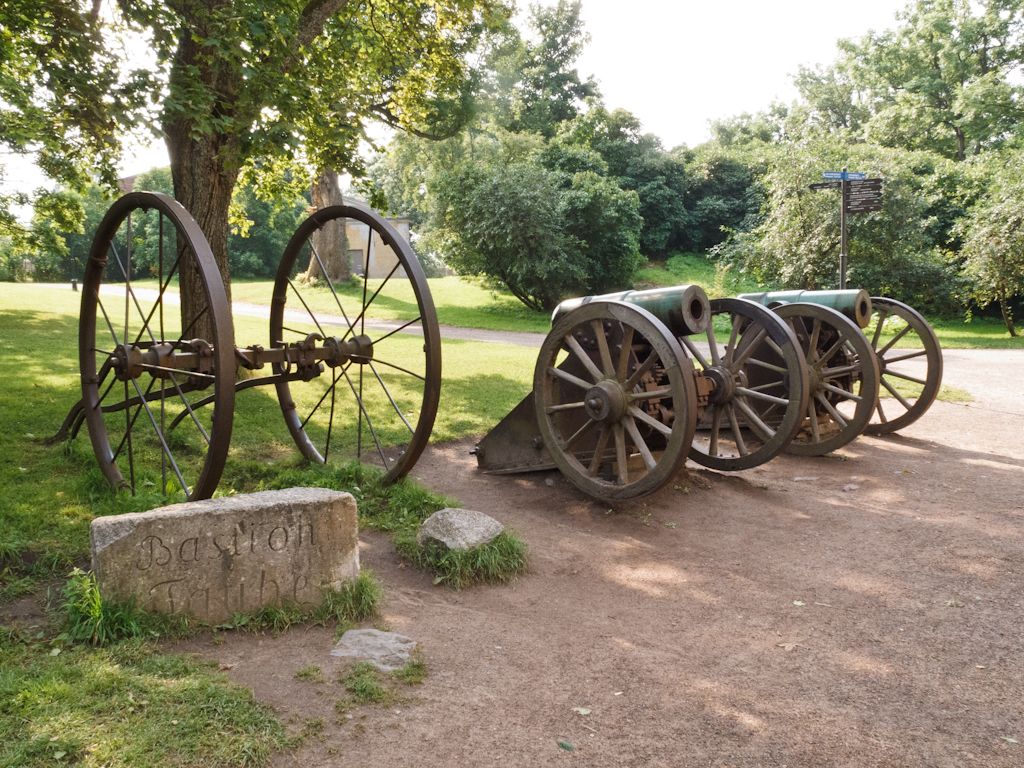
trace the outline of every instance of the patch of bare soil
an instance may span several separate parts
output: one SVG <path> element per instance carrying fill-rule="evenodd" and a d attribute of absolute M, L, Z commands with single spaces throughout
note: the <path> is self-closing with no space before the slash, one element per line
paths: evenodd
<path fill-rule="evenodd" d="M 429 669 L 427 679 L 397 703 L 336 714 L 333 703 L 343 696 L 330 631 L 296 630 L 278 637 L 233 635 L 220 646 L 197 640 L 188 646 L 230 667 L 230 674 L 297 725 L 322 719 L 324 727 L 295 752 L 276 755 L 274 766 L 547 766 L 1018 766 L 1024 764 L 1024 611 L 1024 453 L 1020 394 L 1024 355 L 1008 370 L 1003 359 L 960 354 L 961 367 L 947 365 L 947 382 L 970 390 L 979 398 L 969 406 L 939 403 L 901 437 L 860 439 L 829 458 L 782 457 L 760 468 L 729 476 L 694 468 L 653 497 L 611 508 L 582 496 L 556 473 L 501 478 L 477 473 L 468 442 L 430 448 L 414 472 L 422 482 L 504 521 L 530 545 L 531 572 L 514 584 L 455 592 L 432 585 L 429 576 L 401 565 L 387 537 L 364 532 L 363 561 L 385 584 L 386 599 L 380 624 L 419 640 Z M 326 683 L 296 680 L 295 671 L 312 663 L 324 669 Z M 997 383 L 998 397 L 982 397 L 985 369 Z"/>

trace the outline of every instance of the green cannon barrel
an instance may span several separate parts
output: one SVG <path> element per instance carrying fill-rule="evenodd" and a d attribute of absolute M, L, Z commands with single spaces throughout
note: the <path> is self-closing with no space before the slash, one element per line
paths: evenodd
<path fill-rule="evenodd" d="M 803 290 L 780 291 L 742 294 L 737 298 L 746 299 L 770 307 L 780 304 L 803 303 L 810 303 L 824 306 L 837 310 L 855 322 L 862 328 L 867 327 L 872 313 L 871 300 L 867 290 L 854 290 L 809 291 Z"/>
<path fill-rule="evenodd" d="M 710 321 L 710 305 L 705 291 L 698 285 L 680 285 L 676 286 L 639 291 L 631 290 L 617 293 L 569 299 L 560 303 L 555 309 L 552 315 L 552 323 L 574 309 L 595 301 L 616 301 L 628 303 L 645 309 L 660 320 L 678 337 L 703 332 Z"/>

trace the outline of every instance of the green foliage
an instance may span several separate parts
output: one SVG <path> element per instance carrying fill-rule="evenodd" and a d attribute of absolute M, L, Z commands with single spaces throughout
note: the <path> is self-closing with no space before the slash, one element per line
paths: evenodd
<path fill-rule="evenodd" d="M 1024 296 L 1024 212 L 1020 203 L 1024 198 L 1024 172 L 1021 164 L 1024 159 L 1024 153 L 1018 151 L 997 157 L 981 167 L 989 182 L 988 190 L 959 223 L 958 230 L 964 241 L 961 252 L 962 270 L 968 282 L 971 299 L 982 305 L 992 302 L 997 303 L 1004 323 L 1011 336 L 1017 335 L 1011 303 L 1014 297 Z"/>
<path fill-rule="evenodd" d="M 531 5 L 529 22 L 537 37 L 537 41 L 517 40 L 518 44 L 502 50 L 501 60 L 492 62 L 492 66 L 504 73 L 515 73 L 498 95 L 502 110 L 495 117 L 505 129 L 517 132 L 529 132 L 551 137 L 559 124 L 576 116 L 585 100 L 597 95 L 597 86 L 593 79 L 582 80 L 574 65 L 588 40 L 580 16 L 581 0 L 561 0 L 552 7 Z"/>
<path fill-rule="evenodd" d="M 428 242 L 446 255 L 446 260 L 461 273 L 485 275 L 503 285 L 530 309 L 549 310 L 563 298 L 627 287 L 640 260 L 637 249 L 640 221 L 636 194 L 621 189 L 612 180 L 589 170 L 572 173 L 543 166 L 545 159 L 565 167 L 566 153 L 551 151 L 541 139 L 524 134 L 500 134 L 494 139 L 476 138 L 472 154 L 432 178 L 432 193 L 437 206 L 436 223 Z"/>
<path fill-rule="evenodd" d="M 426 678 L 428 670 L 424 661 L 422 658 L 415 656 L 400 669 L 394 671 L 390 674 L 394 679 L 398 680 L 408 685 L 421 685 Z"/>
<path fill-rule="evenodd" d="M 286 603 L 266 607 L 254 612 L 236 614 L 216 628 L 225 630 L 242 629 L 253 632 L 282 632 L 293 626 L 313 624 L 323 626 L 332 624 L 342 630 L 376 615 L 383 592 L 373 573 L 365 569 L 353 580 L 345 583 L 339 588 L 324 589 L 321 594 L 321 604 L 314 606 Z"/>
<path fill-rule="evenodd" d="M 35 153 L 39 167 L 51 178 L 79 190 L 98 176 L 108 188 L 114 188 L 120 136 L 127 127 L 146 123 L 152 115 L 149 94 L 163 87 L 158 75 L 121 58 L 123 28 L 109 24 L 97 5 L 67 0 L 8 0 L 0 11 L 0 146 L 7 153 Z M 8 211 L 12 203 L 46 199 L 45 190 L 25 191 L 19 196 L 0 196 L 0 234 L 22 234 Z"/>
<path fill-rule="evenodd" d="M 860 138 L 884 146 L 932 150 L 957 161 L 999 145 L 1019 131 L 1022 87 L 1017 76 L 1024 51 L 1024 29 L 1021 0 L 914 0 L 899 17 L 901 22 L 895 29 L 867 35 L 858 41 L 841 41 L 839 60 L 832 68 L 802 71 L 796 82 L 810 108 L 810 120 L 826 130 L 847 131 Z"/>
<path fill-rule="evenodd" d="M 505 530 L 489 543 L 467 550 L 451 550 L 436 544 L 419 545 L 414 530 L 404 530 L 396 538 L 396 547 L 401 554 L 418 566 L 435 573 L 435 584 L 445 584 L 454 589 L 459 589 L 481 583 L 506 583 L 527 571 L 527 547 L 514 533 Z"/>
<path fill-rule="evenodd" d="M 740 233 L 715 250 L 725 261 L 766 287 L 820 289 L 837 287 L 840 240 L 838 193 L 807 190 L 808 181 L 819 177 L 821 167 L 850 165 L 871 175 L 884 177 L 883 209 L 876 213 L 850 216 L 849 284 L 865 288 L 874 295 L 885 295 L 904 300 L 921 309 L 947 311 L 955 306 L 946 260 L 934 243 L 935 209 L 941 195 L 932 182 L 942 176 L 943 159 L 930 153 L 912 153 L 861 145 L 848 146 L 824 140 L 801 147 L 789 146 L 780 152 L 763 181 L 767 195 L 764 220 L 749 233 Z"/>
<path fill-rule="evenodd" d="M 462 165 L 445 176 L 438 191 L 445 211 L 443 223 L 448 242 L 447 259 L 449 264 L 462 273 L 486 275 L 498 281 L 527 306 L 534 309 L 550 309 L 587 280 L 584 267 L 568 249 L 572 246 L 563 233 L 564 218 L 559 175 L 527 160 L 486 166 L 479 163 Z"/>

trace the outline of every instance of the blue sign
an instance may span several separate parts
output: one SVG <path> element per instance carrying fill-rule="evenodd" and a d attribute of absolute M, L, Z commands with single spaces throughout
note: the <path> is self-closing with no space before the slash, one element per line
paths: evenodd
<path fill-rule="evenodd" d="M 841 180 L 845 181 L 850 180 L 863 180 L 866 178 L 866 174 L 862 172 L 834 171 L 829 171 L 822 174 L 823 178 L 828 179 Z"/>

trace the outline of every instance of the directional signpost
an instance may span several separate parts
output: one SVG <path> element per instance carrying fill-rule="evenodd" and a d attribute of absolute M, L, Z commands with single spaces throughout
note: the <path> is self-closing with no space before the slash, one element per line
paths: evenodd
<path fill-rule="evenodd" d="M 844 168 L 842 171 L 825 171 L 822 175 L 826 181 L 809 185 L 811 190 L 841 189 L 840 223 L 841 233 L 840 268 L 840 289 L 846 290 L 846 276 L 848 253 L 848 236 L 847 215 L 855 213 L 864 213 L 881 210 L 883 180 L 879 178 L 867 178 L 864 172 L 851 172 Z"/>

